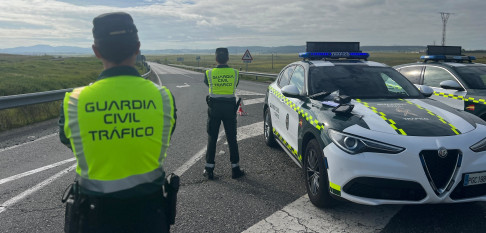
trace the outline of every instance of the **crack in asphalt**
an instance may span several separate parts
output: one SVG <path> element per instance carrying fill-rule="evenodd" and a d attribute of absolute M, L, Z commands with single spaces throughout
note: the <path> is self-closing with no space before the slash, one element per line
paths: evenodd
<path fill-rule="evenodd" d="M 295 219 L 299 225 L 303 227 L 305 230 L 302 232 L 316 232 L 314 231 L 310 231 L 310 229 L 302 222 L 306 220 L 301 219 L 298 217 L 294 216 L 288 212 L 284 209 L 280 210 L 288 215 L 286 216 L 288 216 Z M 299 231 L 297 232 L 301 232 L 303 231 Z"/>

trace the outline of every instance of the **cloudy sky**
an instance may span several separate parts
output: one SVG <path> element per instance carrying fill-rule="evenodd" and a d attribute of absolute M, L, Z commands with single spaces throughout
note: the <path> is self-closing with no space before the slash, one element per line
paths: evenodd
<path fill-rule="evenodd" d="M 442 20 L 439 12 L 452 12 L 447 23 L 446 45 L 460 45 L 467 49 L 486 49 L 486 0 L 304 0 L 166 0 L 0 0 L 0 48 L 8 48 L 41 44 L 56 46 L 69 46 L 90 47 L 92 43 L 92 19 L 98 15 L 106 12 L 123 11 L 131 14 L 138 28 L 143 50 L 162 49 L 208 49 L 224 46 L 271 46 L 304 45 L 306 41 L 359 41 L 363 45 L 417 45 L 442 44 Z"/>

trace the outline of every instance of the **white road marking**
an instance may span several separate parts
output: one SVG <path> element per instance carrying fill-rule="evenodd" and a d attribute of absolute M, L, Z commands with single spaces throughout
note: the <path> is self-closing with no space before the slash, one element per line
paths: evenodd
<path fill-rule="evenodd" d="M 250 105 L 254 104 L 263 103 L 265 99 L 266 98 L 258 98 L 254 99 L 250 99 L 241 101 L 244 103 L 241 105 L 245 106 L 246 105 Z"/>
<path fill-rule="evenodd" d="M 263 94 L 255 92 L 248 91 L 242 90 L 237 89 L 236 92 L 237 95 L 252 95 L 265 96 L 265 94 Z"/>
<path fill-rule="evenodd" d="M 183 174 L 196 163 L 202 158 L 205 153 L 207 149 L 206 146 L 199 151 L 192 157 L 182 165 L 174 171 L 174 174 L 180 176 Z M 220 133 L 217 140 L 218 143 L 225 135 L 224 131 Z"/>
<path fill-rule="evenodd" d="M 330 232 L 378 232 L 383 229 L 392 217 L 400 210 L 401 206 L 397 205 L 373 206 L 369 206 L 350 203 L 344 203 L 339 207 L 332 209 L 320 209 L 314 206 L 309 200 L 307 194 L 286 206 L 282 210 L 278 211 L 244 231 L 244 233 L 275 232 L 317 232 L 321 233 Z"/>
<path fill-rule="evenodd" d="M 39 138 L 35 140 L 24 143 L 17 145 L 1 149 L 0 148 L 0 153 L 5 151 L 20 147 L 21 146 L 27 145 L 35 142 L 41 140 L 49 138 L 53 136 L 58 135 L 58 133 L 54 133 L 54 134 L 47 135 Z"/>
<path fill-rule="evenodd" d="M 8 182 L 22 178 L 26 176 L 30 175 L 46 170 L 62 165 L 66 163 L 71 162 L 76 160 L 75 158 L 71 158 L 71 159 L 64 160 L 56 163 L 39 168 L 29 171 L 19 174 L 6 178 L 0 180 L 0 185 Z"/>
<path fill-rule="evenodd" d="M 263 121 L 255 123 L 254 124 L 241 127 L 240 126 L 237 130 L 237 141 L 245 140 L 246 139 L 261 135 L 263 134 Z M 227 142 L 223 143 L 226 144 L 227 144 Z"/>
<path fill-rule="evenodd" d="M 158 67 L 155 69 L 156 73 L 169 74 L 173 74 L 182 75 L 190 78 L 192 79 L 195 78 L 186 74 L 200 74 L 202 73 L 194 72 L 189 72 L 186 70 L 178 68 L 173 67 L 165 66 L 155 63 L 151 63 L 151 68 Z M 183 73 L 184 72 L 186 73 Z"/>
<path fill-rule="evenodd" d="M 175 86 L 178 88 L 190 87 L 190 85 L 186 83 L 184 83 L 184 85 Z"/>
<path fill-rule="evenodd" d="M 76 163 L 68 168 L 63 170 L 60 172 L 52 176 L 38 184 L 33 187 L 14 197 L 1 204 L 0 205 L 0 213 L 4 212 L 10 206 L 15 204 L 26 197 L 30 195 L 59 178 L 63 176 L 76 168 Z"/>
<path fill-rule="evenodd" d="M 158 72 L 154 72 L 154 73 L 156 76 L 158 80 L 159 84 L 159 86 L 163 86 L 162 82 L 158 74 L 156 73 Z"/>
<path fill-rule="evenodd" d="M 245 82 L 249 83 L 253 85 L 264 86 L 262 87 L 267 87 L 271 84 L 267 83 L 258 83 L 253 81 L 241 80 L 239 81 L 241 82 Z"/>
<path fill-rule="evenodd" d="M 237 134 L 238 141 L 251 137 L 259 135 L 255 132 L 260 129 L 262 135 L 263 131 L 262 129 L 263 127 L 263 122 L 258 122 L 253 124 L 240 127 L 237 129 L 238 135 Z M 204 148 L 199 151 L 185 163 L 173 172 L 175 174 L 180 176 L 184 173 L 202 158 L 205 153 L 207 148 Z M 220 141 L 224 135 L 224 131 L 220 132 L 220 136 L 219 136 L 217 141 Z"/>

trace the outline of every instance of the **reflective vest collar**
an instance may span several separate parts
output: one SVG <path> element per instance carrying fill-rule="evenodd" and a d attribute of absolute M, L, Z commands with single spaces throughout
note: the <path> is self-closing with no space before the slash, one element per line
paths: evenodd
<path fill-rule="evenodd" d="M 133 67 L 129 66 L 117 66 L 109 69 L 104 70 L 99 76 L 97 80 L 101 80 L 102 79 L 111 77 L 124 75 L 127 76 L 134 76 L 141 77 L 141 76 L 137 70 Z"/>

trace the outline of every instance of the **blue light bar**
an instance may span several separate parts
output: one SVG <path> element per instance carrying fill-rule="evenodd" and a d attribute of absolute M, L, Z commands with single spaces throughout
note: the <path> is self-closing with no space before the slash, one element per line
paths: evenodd
<path fill-rule="evenodd" d="M 354 52 L 307 52 L 303 53 L 299 53 L 299 57 L 311 59 L 336 58 L 359 59 L 366 59 L 370 56 L 369 55 L 368 53 Z"/>
<path fill-rule="evenodd" d="M 460 56 L 442 55 L 425 55 L 420 57 L 420 59 L 422 59 L 426 61 L 428 60 L 439 61 L 469 61 L 476 60 L 476 57 L 472 56 Z"/>

